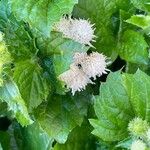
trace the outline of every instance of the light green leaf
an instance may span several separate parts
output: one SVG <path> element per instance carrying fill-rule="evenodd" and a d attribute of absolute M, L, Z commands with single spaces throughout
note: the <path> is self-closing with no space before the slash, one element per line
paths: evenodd
<path fill-rule="evenodd" d="M 50 150 L 52 149 L 52 145 L 53 139 L 48 136 L 47 133 L 44 132 L 37 123 L 35 123 L 33 124 L 23 128 L 19 126 L 17 126 L 14 128 L 15 138 L 16 141 L 18 146 L 19 150 Z"/>
<path fill-rule="evenodd" d="M 75 97 L 70 97 L 70 95 L 62 96 L 57 95 L 53 95 L 51 96 L 49 104 L 44 104 L 40 106 L 39 107 L 35 113 L 36 117 L 37 120 L 43 129 L 44 130 L 48 133 L 48 135 L 56 140 L 60 143 L 65 143 L 67 139 L 68 135 L 71 131 L 74 128 L 78 125 L 81 125 L 83 119 L 87 112 L 87 107 L 89 98 L 90 98 L 89 94 L 85 93 L 86 94 L 79 95 L 73 96 Z"/>
<path fill-rule="evenodd" d="M 120 10 L 118 9 L 123 9 L 127 10 L 130 8 L 130 4 L 131 5 L 129 0 L 124 1 L 124 0 L 83 0 L 79 0 L 79 2 L 75 7 L 74 11 L 73 12 L 74 16 L 77 17 L 88 19 L 90 20 L 92 24 L 95 24 L 95 29 L 96 27 L 95 34 L 97 36 L 96 41 L 98 41 L 92 44 L 96 47 L 96 49 L 97 51 L 105 53 L 107 56 L 111 56 L 115 49 L 117 40 L 116 39 L 116 35 L 114 35 L 113 22 L 113 17 L 112 19 L 113 14 Z"/>
<path fill-rule="evenodd" d="M 49 90 L 45 81 L 42 74 L 42 69 L 38 64 L 36 60 L 24 60 L 26 61 L 22 61 L 15 64 L 14 76 L 14 80 L 15 80 L 19 88 L 20 92 L 26 103 L 29 110 L 31 111 L 33 107 L 34 108 L 37 107 L 44 99 L 45 101 L 49 92 Z"/>
<path fill-rule="evenodd" d="M 108 76 L 107 82 L 101 85 L 100 92 L 100 96 L 97 97 L 94 106 L 95 111 L 98 118 L 99 119 L 91 119 L 90 122 L 94 128 L 93 132 L 92 133 L 94 134 L 105 141 L 118 141 L 122 140 L 128 136 L 128 129 L 127 129 L 129 121 L 133 119 L 135 117 L 140 117 L 148 121 L 150 121 L 150 99 L 149 101 L 150 92 L 149 88 L 150 84 L 150 77 L 143 72 L 139 70 L 133 75 L 127 74 L 121 74 L 120 72 L 112 73 Z"/>
<path fill-rule="evenodd" d="M 120 57 L 128 62 L 132 63 L 143 64 L 147 65 L 149 61 L 148 55 L 149 57 L 148 49 L 148 45 L 145 40 L 143 36 L 139 33 L 132 30 L 126 30 L 124 33 L 123 38 L 122 36 L 121 42 L 118 49 L 118 54 L 119 52 Z"/>
<path fill-rule="evenodd" d="M 36 50 L 34 46 L 34 40 L 32 39 L 27 31 L 28 29 L 26 24 L 25 26 L 23 22 L 18 22 L 12 14 L 11 11 L 10 6 L 10 2 L 9 4 L 8 0 L 1 0 L 0 3 L 0 31 L 2 31 L 3 32 L 5 36 L 4 36 L 7 46 L 8 44 L 8 49 L 11 54 L 15 60 L 15 61 L 20 60 L 27 58 L 30 58 L 34 54 Z"/>
<path fill-rule="evenodd" d="M 6 82 L 3 86 L 3 87 L 0 88 L 0 99 L 2 102 L 6 102 L 8 107 L 8 110 L 12 112 L 17 120 L 22 126 L 26 126 L 32 123 L 33 122 L 30 118 L 24 101 L 21 96 L 18 88 L 14 82 L 10 81 Z"/>
<path fill-rule="evenodd" d="M 150 27 L 150 16 L 140 15 L 135 15 L 131 16 L 131 18 L 125 21 L 127 22 L 137 26 L 143 29 L 146 29 Z"/>
<path fill-rule="evenodd" d="M 122 76 L 120 72 L 115 72 L 117 73 L 111 73 L 108 77 L 107 82 L 102 84 L 100 90 L 100 96 L 97 96 L 95 102 L 94 107 L 96 115 L 99 119 L 90 119 L 90 122 L 94 129 L 92 133 L 105 141 L 117 141 L 123 139 L 127 136 L 128 132 L 127 131 L 127 126 L 129 121 L 134 115 L 130 101 L 130 99 L 128 96 Z"/>
<path fill-rule="evenodd" d="M 66 14 L 71 13 L 72 10 L 74 5 L 79 1 L 75 0 L 55 0 L 51 1 L 47 0 L 32 0 L 26 1 L 14 0 L 9 1 L 12 3 L 12 9 L 14 13 L 17 18 L 25 21 L 28 22 L 31 26 L 32 27 L 37 29 L 37 31 L 48 37 L 50 36 L 50 34 L 51 26 L 61 18 L 63 14 Z"/>

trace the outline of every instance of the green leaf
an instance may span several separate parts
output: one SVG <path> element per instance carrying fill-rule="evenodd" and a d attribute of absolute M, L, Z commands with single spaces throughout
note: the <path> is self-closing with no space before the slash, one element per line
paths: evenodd
<path fill-rule="evenodd" d="M 43 68 L 45 68 L 46 74 L 47 79 L 49 80 L 54 91 L 56 91 L 56 93 L 64 95 L 67 90 L 62 86 L 60 81 L 57 78 L 60 74 L 66 71 L 70 68 L 70 65 L 73 61 L 73 56 L 75 52 L 85 52 L 90 48 L 83 45 L 69 39 L 63 38 L 62 34 L 57 32 L 51 32 L 51 37 L 43 40 L 43 38 L 39 38 L 38 41 L 39 47 L 41 54 L 41 56 L 44 56 L 44 58 L 42 58 L 43 64 L 44 62 Z"/>
<path fill-rule="evenodd" d="M 44 99 L 45 101 L 49 92 L 49 90 L 45 81 L 43 77 L 43 73 L 42 69 L 38 64 L 36 60 L 24 60 L 26 61 L 22 61 L 15 64 L 14 75 L 14 79 L 16 82 L 19 88 L 20 92 L 26 103 L 29 110 L 31 111 L 33 107 L 34 108 L 37 107 Z"/>
<path fill-rule="evenodd" d="M 118 141 L 124 139 L 128 134 L 127 129 L 128 123 L 131 118 L 133 118 L 134 115 L 130 101 L 130 99 L 128 96 L 122 76 L 119 71 L 115 73 L 110 73 L 108 77 L 107 82 L 102 84 L 100 90 L 100 96 L 97 96 L 95 102 L 94 107 L 96 115 L 99 119 L 90 119 L 90 122 L 94 129 L 92 133 L 105 141 Z"/>
<path fill-rule="evenodd" d="M 48 134 L 48 135 L 56 140 L 60 143 L 62 143 L 66 142 L 68 135 L 71 131 L 74 128 L 78 125 L 81 125 L 83 119 L 87 112 L 87 107 L 89 98 L 90 98 L 89 94 L 85 93 L 82 93 L 84 94 L 73 96 L 75 97 L 71 97 L 68 95 L 64 96 L 54 95 L 51 96 L 49 104 L 44 104 L 40 106 L 39 107 L 36 111 L 35 114 L 37 120 L 41 126 Z"/>
<path fill-rule="evenodd" d="M 2 76 L 4 65 L 5 65 L 11 62 L 11 58 L 10 54 L 7 49 L 6 45 L 4 41 L 0 41 L 0 57 L 1 55 L 0 60 L 0 86 L 4 85 L 3 84 L 3 74 Z"/>
<path fill-rule="evenodd" d="M 123 75 L 126 86 L 127 91 L 129 96 L 131 99 L 131 103 L 134 111 L 137 116 L 142 118 L 148 121 L 150 121 L 150 103 L 149 99 L 150 93 L 149 87 L 150 83 L 150 77 L 143 72 L 139 70 L 132 76 L 132 75 L 130 76 L 126 74 Z"/>
<path fill-rule="evenodd" d="M 147 65 L 149 61 L 148 55 L 149 57 L 148 49 L 148 45 L 145 40 L 143 36 L 139 33 L 131 30 L 126 30 L 128 31 L 125 31 L 123 36 L 119 45 L 118 52 L 121 58 L 127 61 L 128 62 L 132 63 L 143 64 Z"/>
<path fill-rule="evenodd" d="M 12 112 L 19 123 L 23 126 L 25 126 L 31 124 L 33 122 L 30 118 L 24 101 L 21 96 L 18 88 L 14 82 L 10 81 L 9 81 L 5 83 L 3 87 L 0 88 L 0 99 L 2 102 L 6 102 L 8 107 L 8 110 L 12 111 Z"/>
<path fill-rule="evenodd" d="M 59 54 L 54 54 L 53 58 L 55 70 L 55 72 L 57 76 L 66 71 L 69 69 L 70 65 L 73 61 L 73 56 L 75 53 L 76 52 L 86 52 L 88 49 L 88 47 L 84 46 L 83 45 L 73 41 L 72 40 L 63 38 L 61 34 L 57 33 L 54 33 L 52 39 L 51 43 L 49 44 L 51 47 L 50 49 L 56 52 L 59 52 Z"/>
<path fill-rule="evenodd" d="M 54 64 L 55 72 L 57 76 L 64 72 L 64 71 L 68 70 L 70 65 L 73 61 L 73 56 L 75 52 L 85 52 L 90 48 L 71 40 L 63 37 L 61 33 L 57 32 L 51 32 L 51 37 L 46 39 L 47 40 L 40 38 L 38 40 L 39 48 L 41 51 L 42 55 L 47 56 L 51 56 L 51 57 L 53 60 Z"/>
<path fill-rule="evenodd" d="M 133 75 L 129 74 L 121 74 L 120 72 L 112 73 L 108 76 L 107 82 L 102 84 L 100 90 L 100 96 L 98 96 L 95 102 L 94 107 L 98 119 L 91 119 L 90 122 L 94 128 L 93 132 L 92 133 L 94 134 L 105 141 L 118 141 L 122 140 L 128 136 L 128 131 L 127 127 L 130 120 L 131 120 L 135 117 L 140 117 L 144 119 L 145 120 L 150 121 L 150 99 L 149 101 L 150 92 L 149 88 L 150 84 L 150 77 L 143 72 L 139 70 Z"/>
<path fill-rule="evenodd" d="M 0 142 L 3 149 L 4 150 L 11 150 L 10 147 L 10 137 L 8 133 L 3 131 L 0 131 Z M 0 150 L 1 150 L 1 149 L 0 148 Z"/>
<path fill-rule="evenodd" d="M 129 138 L 128 138 L 124 140 L 119 142 L 116 146 L 117 147 L 125 148 L 126 149 L 130 149 L 131 145 L 133 141 L 133 139 Z"/>
<path fill-rule="evenodd" d="M 37 31 L 41 33 L 47 37 L 51 36 L 50 35 L 51 26 L 61 18 L 63 14 L 66 14 L 71 13 L 72 10 L 74 5 L 77 3 L 77 0 L 55 0 L 51 1 L 47 0 L 33 0 L 25 1 L 15 0 L 11 0 L 12 8 L 13 11 L 17 19 L 23 20 L 27 22 L 31 25 L 32 28 L 36 28 Z"/>
<path fill-rule="evenodd" d="M 19 150 L 50 150 L 52 149 L 52 145 L 53 139 L 50 138 L 40 127 L 37 123 L 35 123 L 33 124 L 23 128 L 19 126 L 16 126 L 14 127 L 15 139 L 17 143 L 18 147 Z"/>
<path fill-rule="evenodd" d="M 18 22 L 15 18 L 11 12 L 10 5 L 11 4 L 7 1 L 9 0 L 1 0 L 0 3 L 0 29 L 5 35 L 5 40 L 8 46 L 8 49 L 11 54 L 15 60 L 15 61 L 20 60 L 27 58 L 30 58 L 34 54 L 36 50 L 34 47 L 34 40 L 32 39 L 27 31 L 27 26 L 25 30 L 25 26 L 23 22 Z"/>
<path fill-rule="evenodd" d="M 75 7 L 74 11 L 73 12 L 74 16 L 77 17 L 88 19 L 90 20 L 93 25 L 94 23 L 96 28 L 95 32 L 95 35 L 99 38 L 96 38 L 97 43 L 93 43 L 93 44 L 96 48 L 97 51 L 105 53 L 107 56 L 111 56 L 115 49 L 117 40 L 114 34 L 113 23 L 113 17 L 112 19 L 113 14 L 120 10 L 118 9 L 123 9 L 127 10 L 130 8 L 130 4 L 131 5 L 129 0 L 124 1 L 124 0 L 83 0 L 79 0 L 79 2 Z"/>
<path fill-rule="evenodd" d="M 95 150 L 96 148 L 95 138 L 91 135 L 91 127 L 90 127 L 88 122 L 84 122 L 86 123 L 83 123 L 81 127 L 77 127 L 74 129 L 73 130 L 70 134 L 66 143 L 65 144 L 61 144 L 57 143 L 54 147 L 54 150 Z"/>
<path fill-rule="evenodd" d="M 131 4 L 132 2 L 134 6 L 139 9 L 146 11 L 150 11 L 149 3 L 150 1 L 148 0 L 131 0 Z"/>
<path fill-rule="evenodd" d="M 0 117 L 7 116 L 7 112 L 8 114 L 7 109 L 7 103 L 2 102 L 4 103 L 0 102 Z"/>
<path fill-rule="evenodd" d="M 135 25 L 143 29 L 144 30 L 150 27 L 150 16 L 140 15 L 135 15 L 131 16 L 131 18 L 125 21 L 131 24 Z"/>

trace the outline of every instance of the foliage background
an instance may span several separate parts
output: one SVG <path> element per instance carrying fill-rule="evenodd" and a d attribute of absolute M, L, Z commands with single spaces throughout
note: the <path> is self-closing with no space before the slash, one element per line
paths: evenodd
<path fill-rule="evenodd" d="M 53 0 L 30 0 L 26 1 L 14 0 L 0 0 L 0 31 L 5 34 L 4 39 L 12 59 L 10 63 L 4 64 L 2 78 L 4 83 L 0 88 L 0 150 L 101 150 L 109 150 L 129 148 L 131 141 L 127 128 L 129 121 L 136 117 L 140 117 L 150 122 L 150 89 L 150 82 L 149 53 L 150 39 L 149 35 L 150 31 L 150 0 Z M 57 76 L 67 70 L 72 61 L 72 57 L 75 52 L 88 51 L 97 51 L 106 55 L 112 61 L 108 68 L 112 71 L 108 76 L 104 75 L 96 80 L 94 85 L 88 85 L 85 91 L 78 93 L 74 96 L 62 86 Z M 89 48 L 70 39 L 65 38 L 59 33 L 52 31 L 52 25 L 60 19 L 65 14 L 72 14 L 72 17 L 88 19 L 96 26 L 95 35 L 98 37 L 93 45 L 96 49 Z"/>

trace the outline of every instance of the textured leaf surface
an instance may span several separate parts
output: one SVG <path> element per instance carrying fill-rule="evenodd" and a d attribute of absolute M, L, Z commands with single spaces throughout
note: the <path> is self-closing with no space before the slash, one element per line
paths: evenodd
<path fill-rule="evenodd" d="M 132 17 L 125 22 L 127 22 L 137 26 L 143 29 L 149 28 L 150 26 L 150 16 L 140 15 L 132 15 L 134 16 L 130 16 Z"/>
<path fill-rule="evenodd" d="M 0 88 L 0 100 L 7 103 L 8 109 L 8 110 L 12 111 L 12 112 L 19 123 L 23 126 L 24 126 L 28 125 L 32 123 L 32 121 L 29 116 L 25 103 L 21 96 L 18 88 L 14 82 L 8 81 L 10 82 L 6 82 L 3 87 Z"/>
<path fill-rule="evenodd" d="M 90 122 L 93 126 L 94 127 L 93 134 L 106 141 L 118 141 L 123 139 L 127 137 L 128 133 L 127 127 L 130 120 L 136 116 L 136 117 L 140 117 L 149 121 L 150 119 L 149 115 L 150 111 L 150 102 L 149 98 L 150 92 L 149 88 L 150 82 L 150 77 L 143 72 L 139 70 L 133 75 L 127 74 L 121 74 L 120 72 L 112 73 L 108 76 L 107 82 L 101 86 L 100 91 L 101 94 L 97 98 L 94 106 L 96 114 L 98 118 L 99 119 L 91 119 Z"/>
<path fill-rule="evenodd" d="M 119 49 L 118 53 L 120 54 L 121 58 L 122 58 L 127 61 L 132 63 L 143 64 L 147 65 L 149 61 L 148 54 L 149 56 L 148 49 L 148 45 L 145 40 L 143 36 L 139 33 L 131 30 L 126 30 L 128 31 L 125 31 L 123 36 L 122 39 Z"/>
<path fill-rule="evenodd" d="M 38 64 L 36 61 L 32 60 L 25 60 L 27 61 L 18 62 L 15 67 L 14 74 L 14 79 L 16 82 L 22 95 L 22 96 L 26 102 L 27 106 L 30 109 L 28 110 L 32 110 L 32 108 L 36 107 L 44 100 L 46 100 L 48 93 L 49 92 L 48 89 L 47 85 L 42 75 L 42 69 Z"/>
<path fill-rule="evenodd" d="M 14 130 L 15 134 L 15 140 L 18 142 L 20 142 L 20 144 L 18 144 L 18 149 L 21 150 L 51 150 L 52 148 L 52 144 L 53 140 L 41 129 L 37 123 L 35 123 L 31 125 L 23 128 L 19 126 L 18 127 L 16 126 Z"/>
<path fill-rule="evenodd" d="M 96 48 L 97 51 L 104 52 L 107 56 L 111 56 L 113 51 L 115 50 L 116 44 L 117 41 L 115 36 L 114 35 L 113 25 L 112 18 L 113 14 L 117 12 L 119 8 L 120 9 L 123 9 L 128 10 L 128 9 L 130 6 L 130 1 L 128 0 L 124 1 L 124 0 L 85 0 L 79 0 L 79 2 L 75 7 L 74 12 L 73 12 L 75 17 L 79 17 L 83 18 L 88 19 L 93 23 L 91 24 L 95 24 L 96 29 L 95 33 L 98 38 L 96 38 L 97 43 L 93 43 Z"/>
<path fill-rule="evenodd" d="M 129 120 L 134 116 L 128 95 L 124 86 L 125 86 L 121 75 L 120 72 L 115 72 L 117 73 L 112 73 L 109 75 L 106 83 L 101 85 L 100 91 L 100 95 L 96 98 L 94 106 L 96 114 L 98 118 L 99 119 L 94 119 L 90 120 L 90 122 L 95 129 L 92 133 L 101 138 L 105 141 L 115 141 L 120 140 L 127 136 L 127 130 L 126 130 Z"/>
<path fill-rule="evenodd" d="M 74 5 L 77 3 L 77 0 L 56 0 L 52 1 L 46 0 L 31 0 L 25 1 L 15 0 L 11 0 L 12 6 L 13 11 L 16 17 L 19 19 L 25 20 L 27 22 L 34 28 L 35 28 L 39 31 L 46 36 L 49 36 L 50 34 L 50 29 L 54 22 L 57 22 L 61 18 L 63 14 L 66 14 L 71 13 L 72 10 Z"/>
<path fill-rule="evenodd" d="M 131 1 L 136 8 L 146 11 L 150 11 L 150 6 L 149 2 L 150 2 L 149 0 L 131 0 Z"/>
<path fill-rule="evenodd" d="M 58 76 L 59 75 L 65 71 L 68 70 L 70 65 L 73 61 L 73 56 L 75 52 L 86 52 L 88 49 L 89 48 L 81 44 L 76 42 L 69 39 L 63 38 L 62 34 L 57 32 L 52 32 L 50 38 L 46 39 L 46 41 L 43 41 L 43 39 L 39 39 L 39 41 L 37 41 L 41 44 L 39 45 L 41 50 L 44 55 L 53 57 L 54 66 L 56 75 Z"/>
<path fill-rule="evenodd" d="M 91 134 L 91 128 L 87 122 L 85 123 L 83 123 L 81 127 L 77 127 L 74 129 L 73 130 L 70 134 L 66 143 L 65 144 L 61 144 L 57 143 L 54 148 L 54 150 L 95 150 L 96 148 L 95 138 Z"/>
<path fill-rule="evenodd" d="M 0 131 L 0 144 L 1 142 L 0 150 L 1 150 L 2 147 L 3 149 L 4 150 L 11 150 L 10 147 L 10 137 L 8 133 L 3 131 Z"/>
<path fill-rule="evenodd" d="M 11 14 L 10 3 L 7 1 L 9 0 L 1 0 L 0 3 L 0 31 L 2 31 L 5 35 L 5 40 L 8 46 L 8 49 L 11 54 L 15 60 L 16 61 L 22 59 L 28 58 L 32 56 L 33 54 L 31 53 L 35 53 L 35 49 L 33 45 L 33 40 L 29 35 L 27 31 L 25 30 L 25 26 L 23 22 L 20 22 L 16 21 L 16 20 L 12 13 Z"/>
<path fill-rule="evenodd" d="M 150 121 L 150 99 L 149 101 L 150 92 L 149 88 L 150 84 L 150 77 L 143 72 L 139 70 L 133 75 L 129 76 L 126 73 L 123 77 L 126 84 L 128 94 L 131 100 L 131 103 L 134 111 L 136 115 L 142 118 L 148 120 L 146 121 Z"/>
<path fill-rule="evenodd" d="M 86 94 L 77 96 L 71 98 L 69 95 L 64 96 L 54 95 L 51 97 L 50 102 L 47 106 L 47 104 L 43 105 L 40 106 L 35 113 L 37 119 L 43 129 L 47 132 L 50 137 L 54 138 L 60 143 L 64 143 L 67 139 L 68 135 L 72 129 L 78 125 L 81 125 L 84 115 L 86 115 L 87 111 L 87 106 L 89 98 L 89 95 L 85 93 Z"/>

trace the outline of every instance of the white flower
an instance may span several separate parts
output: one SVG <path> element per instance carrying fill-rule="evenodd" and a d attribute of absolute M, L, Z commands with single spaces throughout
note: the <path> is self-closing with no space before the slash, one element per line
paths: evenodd
<path fill-rule="evenodd" d="M 92 40 L 96 37 L 94 34 L 94 30 L 96 30 L 92 27 L 95 26 L 91 24 L 88 20 L 81 19 L 77 20 L 79 19 L 71 19 L 70 15 L 69 17 L 65 17 L 61 18 L 61 20 L 55 24 L 53 28 L 55 31 L 62 32 L 64 36 L 78 42 L 82 44 L 86 44 L 92 47 L 93 47 L 90 42 L 94 41 L 96 40 Z"/>
<path fill-rule="evenodd" d="M 67 86 L 67 88 L 72 90 L 72 94 L 74 95 L 76 91 L 83 91 L 81 90 L 85 89 L 86 85 L 89 83 L 93 84 L 93 82 L 87 77 L 83 71 L 78 68 L 79 67 L 74 64 L 71 64 L 71 65 L 69 70 L 65 72 L 60 75 L 59 76 L 58 78 L 63 81 L 64 81 Z"/>
<path fill-rule="evenodd" d="M 62 32 L 63 34 L 66 38 L 70 38 L 70 34 L 71 22 L 72 20 L 70 16 L 69 17 L 65 16 L 63 17 L 62 17 L 60 21 L 54 24 L 53 29 L 55 31 Z"/>
<path fill-rule="evenodd" d="M 71 36 L 70 38 L 82 44 L 86 44 L 90 46 L 92 46 L 90 42 L 94 41 L 96 40 L 92 40 L 95 38 L 94 32 L 95 28 L 94 30 L 93 27 L 95 25 L 89 24 L 91 23 L 87 20 L 81 19 L 78 20 L 76 19 L 72 21 L 71 31 L 69 32 L 71 32 L 70 36 Z"/>
<path fill-rule="evenodd" d="M 137 140 L 133 142 L 131 146 L 131 150 L 145 150 L 146 148 L 146 144 L 144 143 L 140 140 Z"/>
<path fill-rule="evenodd" d="M 75 63 L 76 64 L 80 64 L 84 61 L 87 56 L 87 53 L 85 52 L 81 52 L 83 53 L 76 52 L 73 57 L 73 59 Z"/>
<path fill-rule="evenodd" d="M 107 65 L 106 60 L 106 56 L 104 56 L 104 55 L 97 52 L 92 52 L 92 53 L 88 55 L 85 53 L 75 53 L 74 60 L 76 64 L 80 64 L 82 68 L 83 72 L 85 72 L 85 73 L 89 78 L 93 77 L 95 80 L 97 75 L 98 76 L 100 77 L 103 74 L 107 74 L 108 69 L 106 69 Z"/>

